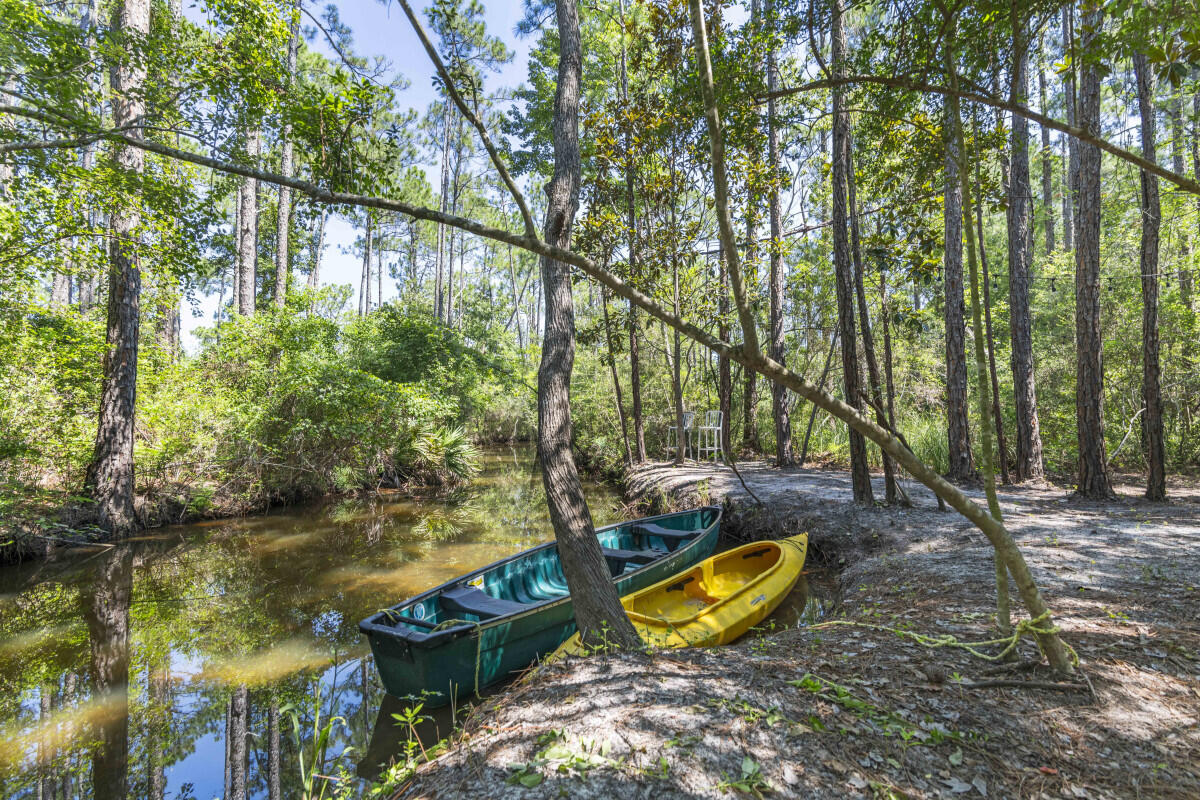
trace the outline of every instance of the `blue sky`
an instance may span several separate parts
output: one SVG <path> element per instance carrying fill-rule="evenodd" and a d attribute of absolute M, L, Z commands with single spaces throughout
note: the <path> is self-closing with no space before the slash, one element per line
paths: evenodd
<path fill-rule="evenodd" d="M 432 80 L 434 69 L 402 10 L 396 3 L 376 0 L 344 0 L 336 3 L 341 21 L 352 30 L 356 54 L 368 57 L 381 56 L 391 63 L 394 71 L 407 79 L 409 86 L 398 98 L 399 104 L 422 113 L 435 98 Z M 528 53 L 533 40 L 517 38 L 514 28 L 523 15 L 523 2 L 519 0 L 496 0 L 490 3 L 484 2 L 488 32 L 504 41 L 516 57 L 497 74 L 488 75 L 486 84 L 489 91 L 518 86 L 526 78 Z M 349 284 L 357 288 L 361 273 L 361 258 L 349 252 L 358 234 L 346 220 L 335 216 L 329 220 L 321 269 L 321 285 Z M 194 329 L 210 324 L 216 307 L 216 296 L 203 299 L 199 306 L 202 316 L 198 318 L 185 311 L 183 318 L 184 347 L 191 351 L 195 350 Z M 332 57 L 333 53 L 322 33 L 318 32 L 309 46 Z M 326 3 L 305 0 L 305 8 L 318 18 Z M 385 280 L 384 301 L 396 295 L 395 284 Z M 306 15 L 301 22 L 306 27 L 311 27 L 311 21 Z M 424 9 L 431 3 L 413 3 Z"/>

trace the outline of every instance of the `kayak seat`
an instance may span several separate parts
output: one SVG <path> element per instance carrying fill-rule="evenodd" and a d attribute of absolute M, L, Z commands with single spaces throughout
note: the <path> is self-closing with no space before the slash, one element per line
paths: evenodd
<path fill-rule="evenodd" d="M 697 530 L 683 531 L 668 529 L 652 523 L 642 523 L 632 526 L 632 533 L 636 535 L 653 536 L 662 539 L 669 551 L 673 551 L 681 544 L 698 536 L 702 532 Z"/>
<path fill-rule="evenodd" d="M 630 564 L 637 565 L 644 565 L 666 555 L 665 551 L 655 549 L 641 550 L 627 550 L 601 547 L 602 552 L 609 564 L 611 572 L 615 576 L 622 574 Z"/>
<path fill-rule="evenodd" d="M 442 592 L 440 596 L 440 601 L 443 608 L 449 611 L 473 614 L 481 620 L 486 620 L 526 610 L 527 604 L 491 597 L 476 587 L 459 585 Z"/>

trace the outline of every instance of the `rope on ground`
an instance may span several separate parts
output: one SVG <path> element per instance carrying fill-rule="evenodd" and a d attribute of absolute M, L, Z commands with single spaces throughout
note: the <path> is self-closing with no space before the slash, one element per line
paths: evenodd
<path fill-rule="evenodd" d="M 950 647 L 962 649 L 975 656 L 988 661 L 997 662 L 1006 659 L 1015 649 L 1021 638 L 1027 635 L 1052 635 L 1058 633 L 1060 629 L 1055 626 L 1043 626 L 1049 619 L 1050 615 L 1048 611 L 1035 618 L 1018 621 L 1011 636 L 976 642 L 961 642 L 953 635 L 933 636 L 882 625 L 846 620 L 833 620 L 813 625 L 810 629 L 818 629 L 840 625 L 845 625 L 889 632 L 929 648 Z M 988 654 L 978 648 L 1004 643 L 1004 648 L 996 655 Z M 1064 646 L 1070 654 L 1073 666 L 1079 666 L 1079 657 L 1075 650 L 1064 642 Z"/>

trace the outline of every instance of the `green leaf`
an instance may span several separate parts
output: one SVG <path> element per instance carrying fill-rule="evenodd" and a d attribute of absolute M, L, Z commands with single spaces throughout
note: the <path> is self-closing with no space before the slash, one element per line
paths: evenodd
<path fill-rule="evenodd" d="M 957 748 L 954 752 L 949 755 L 948 759 L 951 765 L 956 766 L 960 766 L 963 762 L 963 754 L 961 748 Z"/>

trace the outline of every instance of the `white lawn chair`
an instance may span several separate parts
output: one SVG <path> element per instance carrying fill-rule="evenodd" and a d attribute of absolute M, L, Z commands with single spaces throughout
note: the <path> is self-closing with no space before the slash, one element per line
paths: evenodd
<path fill-rule="evenodd" d="M 696 434 L 698 443 L 697 454 L 698 459 L 709 457 L 715 462 L 719 455 L 723 461 L 725 457 L 722 445 L 723 416 L 721 410 L 710 410 L 705 412 L 703 424 L 697 428 Z"/>
<path fill-rule="evenodd" d="M 685 458 L 690 451 L 695 458 L 695 450 L 692 444 L 692 437 L 695 418 L 695 412 L 684 411 L 682 420 L 683 424 L 684 446 Z M 668 457 L 673 459 L 678 449 L 679 439 L 678 425 L 668 426 L 666 435 Z"/>

